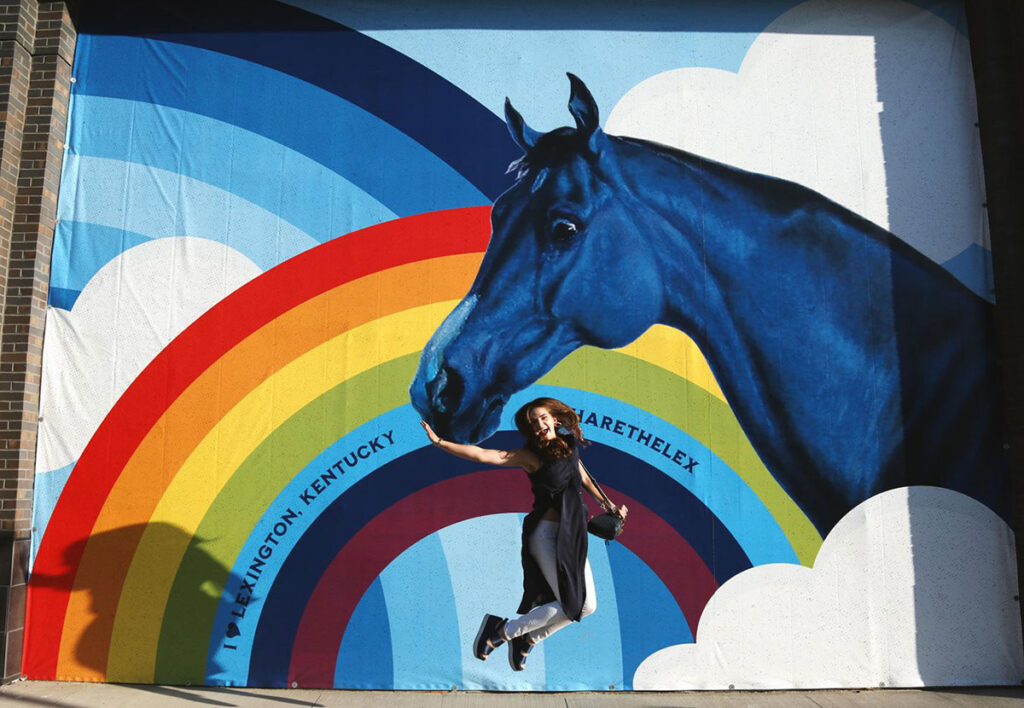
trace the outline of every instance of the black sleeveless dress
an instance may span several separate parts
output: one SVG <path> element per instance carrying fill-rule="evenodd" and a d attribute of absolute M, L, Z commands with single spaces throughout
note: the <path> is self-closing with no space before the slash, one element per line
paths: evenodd
<path fill-rule="evenodd" d="M 523 614 L 535 607 L 558 599 L 548 584 L 529 550 L 529 539 L 545 512 L 552 507 L 559 509 L 561 518 L 557 535 L 556 550 L 556 565 L 558 573 L 558 590 L 563 610 L 571 620 L 579 621 L 585 597 L 585 577 L 584 572 L 588 548 L 587 529 L 587 512 L 582 497 L 582 483 L 579 471 L 579 455 L 577 442 L 573 436 L 561 436 L 570 445 L 572 452 L 568 458 L 548 460 L 535 472 L 529 476 L 534 497 L 533 509 L 524 519 L 521 551 L 524 579 L 524 594 L 517 613 Z"/>

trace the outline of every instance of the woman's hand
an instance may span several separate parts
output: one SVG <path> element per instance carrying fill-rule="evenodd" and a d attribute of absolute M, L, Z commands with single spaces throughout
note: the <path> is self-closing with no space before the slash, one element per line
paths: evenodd
<path fill-rule="evenodd" d="M 535 471 L 540 465 L 534 453 L 524 449 L 518 449 L 510 451 L 482 448 L 475 445 L 460 444 L 450 440 L 446 440 L 437 435 L 425 421 L 421 420 L 421 425 L 432 445 L 445 452 L 460 458 L 487 465 L 507 467 L 522 467 L 528 472 Z"/>
<path fill-rule="evenodd" d="M 427 435 L 432 445 L 438 446 L 442 441 L 442 440 L 432 429 L 425 421 L 421 420 L 420 423 Z"/>
<path fill-rule="evenodd" d="M 628 508 L 624 505 L 620 506 L 614 506 L 614 504 L 610 510 L 609 508 L 609 513 L 615 514 L 615 515 L 624 520 L 628 512 Z"/>

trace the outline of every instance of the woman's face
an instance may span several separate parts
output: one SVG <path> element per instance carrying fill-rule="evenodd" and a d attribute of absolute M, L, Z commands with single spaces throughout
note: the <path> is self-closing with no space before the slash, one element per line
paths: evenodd
<path fill-rule="evenodd" d="M 526 416 L 531 425 L 534 434 L 538 440 L 549 440 L 554 439 L 557 435 L 558 422 L 545 407 L 537 407 L 530 410 Z"/>

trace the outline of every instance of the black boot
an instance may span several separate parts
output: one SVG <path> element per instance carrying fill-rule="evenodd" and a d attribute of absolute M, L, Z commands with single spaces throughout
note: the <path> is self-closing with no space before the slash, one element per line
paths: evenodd
<path fill-rule="evenodd" d="M 513 638 L 509 642 L 509 661 L 511 668 L 515 671 L 521 671 L 525 669 L 526 659 L 534 644 L 530 643 L 526 635 Z"/>
<path fill-rule="evenodd" d="M 501 634 L 501 632 L 507 620 L 490 614 L 486 614 L 482 622 L 474 643 L 474 656 L 479 659 L 486 660 L 489 654 L 496 648 L 505 642 Z"/>

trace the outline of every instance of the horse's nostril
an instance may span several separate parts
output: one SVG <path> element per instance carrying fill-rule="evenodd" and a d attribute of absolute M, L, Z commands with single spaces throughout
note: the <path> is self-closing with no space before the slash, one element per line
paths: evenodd
<path fill-rule="evenodd" d="M 443 412 L 444 408 L 440 406 L 440 400 L 447 378 L 447 374 L 446 369 L 442 368 L 435 377 L 426 383 L 425 388 L 427 394 L 429 407 L 435 412 Z"/>
<path fill-rule="evenodd" d="M 454 413 L 458 408 L 465 391 L 465 383 L 463 377 L 454 369 L 444 366 L 433 380 L 427 384 L 427 392 L 435 412 Z"/>

